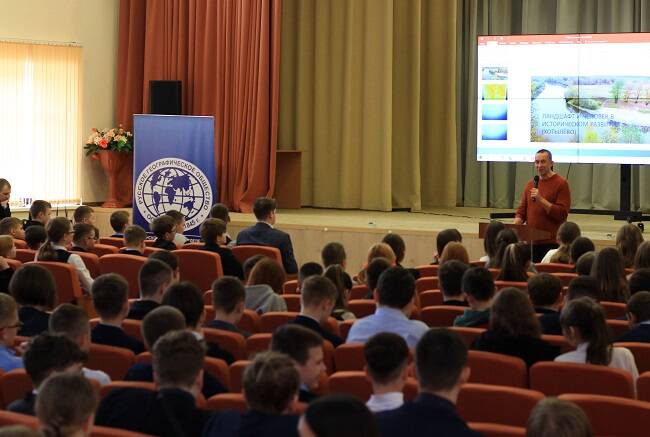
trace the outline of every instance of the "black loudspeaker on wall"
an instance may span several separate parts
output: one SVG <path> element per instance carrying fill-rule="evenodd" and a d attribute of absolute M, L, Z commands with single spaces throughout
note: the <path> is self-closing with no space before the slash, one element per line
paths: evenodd
<path fill-rule="evenodd" d="M 149 114 L 180 115 L 182 106 L 182 88 L 181 81 L 171 80 L 151 80 L 149 83 Z"/>

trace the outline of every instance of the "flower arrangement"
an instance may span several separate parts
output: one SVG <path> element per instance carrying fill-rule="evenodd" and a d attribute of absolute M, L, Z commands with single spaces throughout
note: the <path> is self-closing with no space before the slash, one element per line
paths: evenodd
<path fill-rule="evenodd" d="M 121 152 L 128 152 L 133 151 L 133 137 L 132 133 L 123 129 L 121 125 L 117 128 L 106 129 L 106 128 L 99 130 L 94 127 L 84 146 L 86 156 L 94 155 L 103 150 L 107 150 Z"/>

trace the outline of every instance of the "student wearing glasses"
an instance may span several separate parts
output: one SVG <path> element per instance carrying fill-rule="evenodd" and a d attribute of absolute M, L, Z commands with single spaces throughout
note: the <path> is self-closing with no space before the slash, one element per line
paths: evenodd
<path fill-rule="evenodd" d="M 22 325 L 18 318 L 17 305 L 14 299 L 9 294 L 0 293 L 0 369 L 6 372 L 19 368 L 23 368 L 23 362 L 21 358 L 17 356 L 13 348 L 14 343 L 17 332 Z"/>

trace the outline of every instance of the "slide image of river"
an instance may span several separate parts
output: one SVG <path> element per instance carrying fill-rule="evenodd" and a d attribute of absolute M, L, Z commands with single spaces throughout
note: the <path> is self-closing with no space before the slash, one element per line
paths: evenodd
<path fill-rule="evenodd" d="M 531 81 L 531 142 L 617 143 L 638 144 L 650 144 L 650 77 L 630 76 L 532 76 Z"/>

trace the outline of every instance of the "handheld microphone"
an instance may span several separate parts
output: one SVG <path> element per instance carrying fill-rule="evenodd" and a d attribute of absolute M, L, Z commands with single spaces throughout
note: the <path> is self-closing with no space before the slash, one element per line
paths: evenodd
<path fill-rule="evenodd" d="M 540 179 L 538 175 L 535 175 L 533 179 L 533 188 L 537 189 L 539 184 L 539 179 Z M 535 200 L 537 199 L 533 198 L 533 202 L 537 201 Z"/>

